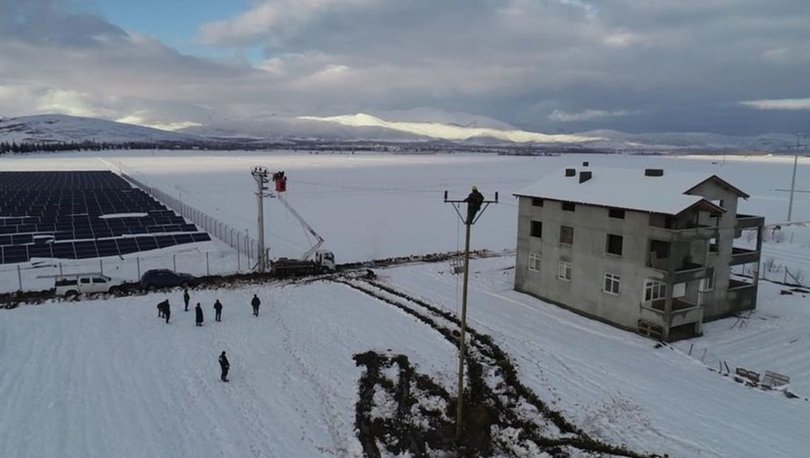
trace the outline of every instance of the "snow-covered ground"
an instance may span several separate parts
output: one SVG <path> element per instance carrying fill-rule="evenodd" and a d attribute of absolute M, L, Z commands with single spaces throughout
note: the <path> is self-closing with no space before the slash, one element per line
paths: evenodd
<path fill-rule="evenodd" d="M 170 325 L 156 317 L 155 304 L 167 295 L 160 294 L 74 303 L 51 303 L 5 311 L 0 322 L 0 412 L 0 456 L 75 457 L 139 456 L 363 456 L 353 428 L 361 368 L 355 366 L 352 355 L 370 350 L 407 355 L 418 372 L 430 376 L 451 393 L 455 386 L 455 349 L 436 331 L 392 306 L 335 283 L 319 282 L 301 285 L 268 284 L 246 288 L 192 291 L 192 303 L 202 302 L 208 320 L 202 328 L 194 327 L 193 312 L 182 312 L 180 292 L 169 294 L 173 307 Z M 511 290 L 513 256 L 473 261 L 469 311 L 470 327 L 493 337 L 517 364 L 521 381 L 591 436 L 641 452 L 690 457 L 802 457 L 810 444 L 803 430 L 810 418 L 808 402 L 746 387 L 708 370 L 699 361 L 671 347 L 655 348 L 655 342 L 587 319 Z M 459 309 L 459 277 L 448 274 L 449 264 L 436 263 L 377 270 L 381 280 L 453 313 Z M 229 384 L 221 384 L 216 358 L 222 349 L 228 352 L 232 367 Z M 778 313 L 782 322 L 806 317 L 795 302 L 765 314 Z M 781 367 L 773 360 L 791 356 L 774 350 L 768 360 L 746 361 L 752 369 Z M 762 338 L 752 342 L 738 341 L 744 352 L 760 345 L 778 349 L 787 342 Z M 797 389 L 807 387 L 808 366 L 790 365 Z M 265 301 L 258 318 L 252 317 L 248 303 L 254 291 Z M 224 303 L 223 322 L 213 323 L 211 305 L 217 297 Z M 792 344 L 791 355 L 806 355 L 810 344 L 806 337 Z M 708 329 L 707 338 L 726 333 L 727 319 Z M 764 285 L 765 296 L 779 295 L 774 286 Z"/>
<path fill-rule="evenodd" d="M 455 349 L 437 332 L 395 308 L 338 284 L 318 282 L 299 286 L 272 284 L 255 287 L 194 292 L 192 300 L 202 302 L 209 316 L 215 297 L 225 304 L 224 321 L 195 328 L 191 314 L 179 311 L 180 294 L 172 293 L 172 325 L 158 320 L 155 305 L 164 295 L 24 306 L 0 314 L 0 456 L 361 456 L 353 425 L 359 370 L 351 355 L 369 350 L 406 354 L 420 371 L 454 391 Z M 514 258 L 508 256 L 475 261 L 469 313 L 472 327 L 491 336 L 518 364 L 521 381 L 590 435 L 641 452 L 710 457 L 805 456 L 810 444 L 802 429 L 810 420 L 810 366 L 801 359 L 808 353 L 806 298 L 800 293 L 780 295 L 781 287 L 763 281 L 758 307 L 742 325 L 736 318 L 706 324 L 704 338 L 656 349 L 652 341 L 589 320 L 511 290 Z M 787 157 L 690 157 L 588 156 L 527 158 L 480 155 L 318 155 L 298 152 L 238 153 L 119 151 L 98 155 L 89 153 L 0 157 L 2 170 L 109 169 L 110 163 L 255 236 L 255 185 L 248 172 L 253 164 L 288 173 L 288 199 L 321 235 L 340 262 L 451 250 L 463 245 L 461 227 L 450 205 L 443 203 L 443 190 L 460 199 L 474 183 L 488 196 L 499 190 L 502 203 L 489 208 L 474 229 L 473 248 L 514 249 L 517 206 L 511 193 L 559 168 L 586 160 L 593 165 L 715 172 L 752 196 L 739 207 L 741 212 L 764 215 L 770 225 L 786 219 L 789 185 L 793 162 Z M 459 277 L 448 274 L 449 264 L 439 263 L 378 270 L 383 281 L 455 313 L 460 301 Z M 800 400 L 743 386 L 706 368 L 699 360 L 703 350 L 713 359 L 760 372 L 772 370 L 788 375 Z M 782 225 L 782 236 L 769 238 L 763 253 L 794 272 L 804 269 L 810 276 L 810 238 L 804 225 Z M 269 243 L 273 256 L 298 256 L 309 246 L 303 230 L 276 202 L 269 202 Z M 232 359 L 232 383 L 221 385 L 215 358 L 224 348 Z M 795 194 L 793 220 L 810 221 L 810 193 Z M 197 247 L 196 261 L 178 261 L 178 269 L 200 274 L 205 247 Z M 248 301 L 255 291 L 266 301 L 260 319 L 251 318 Z M 0 278 L 4 291 L 16 289 L 16 266 L 1 266 L 13 270 Z M 807 160 L 801 160 L 796 189 L 808 190 Z M 173 252 L 144 253 L 171 268 Z M 220 265 L 237 264 L 223 247 Z M 768 278 L 782 280 L 782 272 L 770 272 Z M 94 267 L 95 260 L 73 268 Z"/>

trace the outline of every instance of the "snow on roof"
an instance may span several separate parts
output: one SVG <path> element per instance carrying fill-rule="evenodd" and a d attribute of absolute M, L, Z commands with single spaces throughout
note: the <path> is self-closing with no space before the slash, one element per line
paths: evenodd
<path fill-rule="evenodd" d="M 684 194 L 684 193 L 714 176 L 698 173 L 664 171 L 663 176 L 645 176 L 645 169 L 568 167 L 576 170 L 575 176 L 565 176 L 565 169 L 561 169 L 547 175 L 540 180 L 515 193 L 514 196 L 533 197 L 656 213 L 676 215 L 702 201 L 712 207 L 724 211 L 701 196 Z M 584 171 L 590 171 L 593 176 L 586 181 L 580 184 L 580 173 Z"/>

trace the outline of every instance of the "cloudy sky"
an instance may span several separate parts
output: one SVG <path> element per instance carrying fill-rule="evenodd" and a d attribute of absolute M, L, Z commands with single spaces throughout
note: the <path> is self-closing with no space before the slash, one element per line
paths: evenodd
<path fill-rule="evenodd" d="M 330 116 L 362 112 L 370 114 L 423 107 L 492 117 L 524 129 L 552 133 L 608 128 L 634 132 L 673 131 L 706 131 L 735 134 L 810 131 L 810 0 L 117 0 L 0 0 L 0 115 L 7 116 L 57 112 L 171 127 L 251 116 Z"/>

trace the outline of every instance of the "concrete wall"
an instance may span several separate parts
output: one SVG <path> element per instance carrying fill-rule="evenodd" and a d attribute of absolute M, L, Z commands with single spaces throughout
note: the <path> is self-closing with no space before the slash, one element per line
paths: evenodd
<path fill-rule="evenodd" d="M 648 267 L 650 240 L 652 231 L 650 213 L 625 210 L 625 219 L 609 218 L 609 208 L 580 204 L 576 204 L 574 212 L 562 210 L 562 201 L 543 200 L 543 206 L 532 206 L 532 198 L 520 196 L 515 277 L 515 289 L 566 306 L 583 314 L 593 316 L 626 328 L 635 329 L 641 316 L 640 304 L 644 301 L 644 281 L 649 278 L 664 279 L 666 273 Z M 658 269 L 681 268 L 686 257 L 696 264 L 714 268 L 715 273 L 714 290 L 706 292 L 699 291 L 701 272 L 686 283 L 684 300 L 705 305 L 704 319 L 725 315 L 743 307 L 752 309 L 751 294 L 729 296 L 728 292 L 731 255 L 736 224 L 737 194 L 714 181 L 709 181 L 694 189 L 692 193 L 713 201 L 720 201 L 727 210 L 718 220 L 701 213 L 700 223 L 712 226 L 718 223 L 718 252 L 709 252 L 709 241 L 700 239 L 676 241 L 670 245 L 670 262 L 664 262 Z M 620 275 L 621 281 L 620 292 L 617 296 L 603 292 L 605 273 Z M 623 236 L 623 247 L 621 257 L 606 252 L 608 233 Z M 572 277 L 570 281 L 558 279 L 559 260 L 566 260 L 571 263 Z M 573 245 L 560 244 L 560 229 L 562 225 L 574 227 Z M 539 273 L 528 269 L 530 253 L 541 254 L 541 264 Z M 543 222 L 542 237 L 532 237 L 530 233 L 532 220 Z M 675 227 L 689 228 L 694 218 L 690 215 L 684 215 L 673 223 Z M 669 284 L 669 295 L 674 290 Z"/>
<path fill-rule="evenodd" d="M 610 218 L 608 208 L 577 204 L 574 212 L 563 211 L 559 201 L 545 200 L 543 207 L 533 207 L 531 198 L 521 197 L 519 201 L 518 234 L 515 289 L 562 304 L 588 315 L 597 316 L 624 327 L 636 329 L 639 316 L 639 307 L 643 297 L 644 280 L 650 276 L 651 270 L 647 268 L 649 214 L 640 212 L 625 211 L 625 219 Z M 620 275 L 621 281 L 619 296 L 602 292 L 605 273 Z M 622 256 L 617 256 L 606 252 L 607 234 L 623 235 Z M 561 224 L 574 227 L 574 240 L 571 246 L 559 243 Z M 558 278 L 558 266 L 561 259 L 568 260 L 572 266 L 572 277 L 569 282 Z M 529 253 L 540 253 L 542 258 L 541 271 L 535 272 L 528 269 Z M 531 220 L 542 221 L 543 227 L 542 238 L 530 237 Z"/>

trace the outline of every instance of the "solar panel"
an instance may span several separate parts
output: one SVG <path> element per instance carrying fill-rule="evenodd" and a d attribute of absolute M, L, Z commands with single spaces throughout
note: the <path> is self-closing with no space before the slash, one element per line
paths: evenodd
<path fill-rule="evenodd" d="M 159 236 L 155 237 L 156 240 L 159 247 L 162 248 L 168 247 L 176 245 L 175 241 L 174 236 L 170 235 L 162 235 L 164 236 Z"/>
<path fill-rule="evenodd" d="M 141 237 L 136 237 L 137 243 L 140 251 L 145 251 L 159 248 L 155 238 L 156 237 L 146 236 L 139 236 Z"/>
<path fill-rule="evenodd" d="M 49 258 L 53 257 L 51 244 L 36 244 L 32 245 L 28 245 L 28 254 L 30 258 L 37 257 Z"/>
<path fill-rule="evenodd" d="M 74 245 L 76 253 L 76 258 L 79 259 L 93 258 L 98 257 L 98 253 L 95 241 L 85 241 L 81 242 L 76 242 Z"/>
<path fill-rule="evenodd" d="M 73 244 L 72 242 L 60 242 L 52 244 L 53 257 L 57 258 L 76 259 L 76 255 Z"/>

